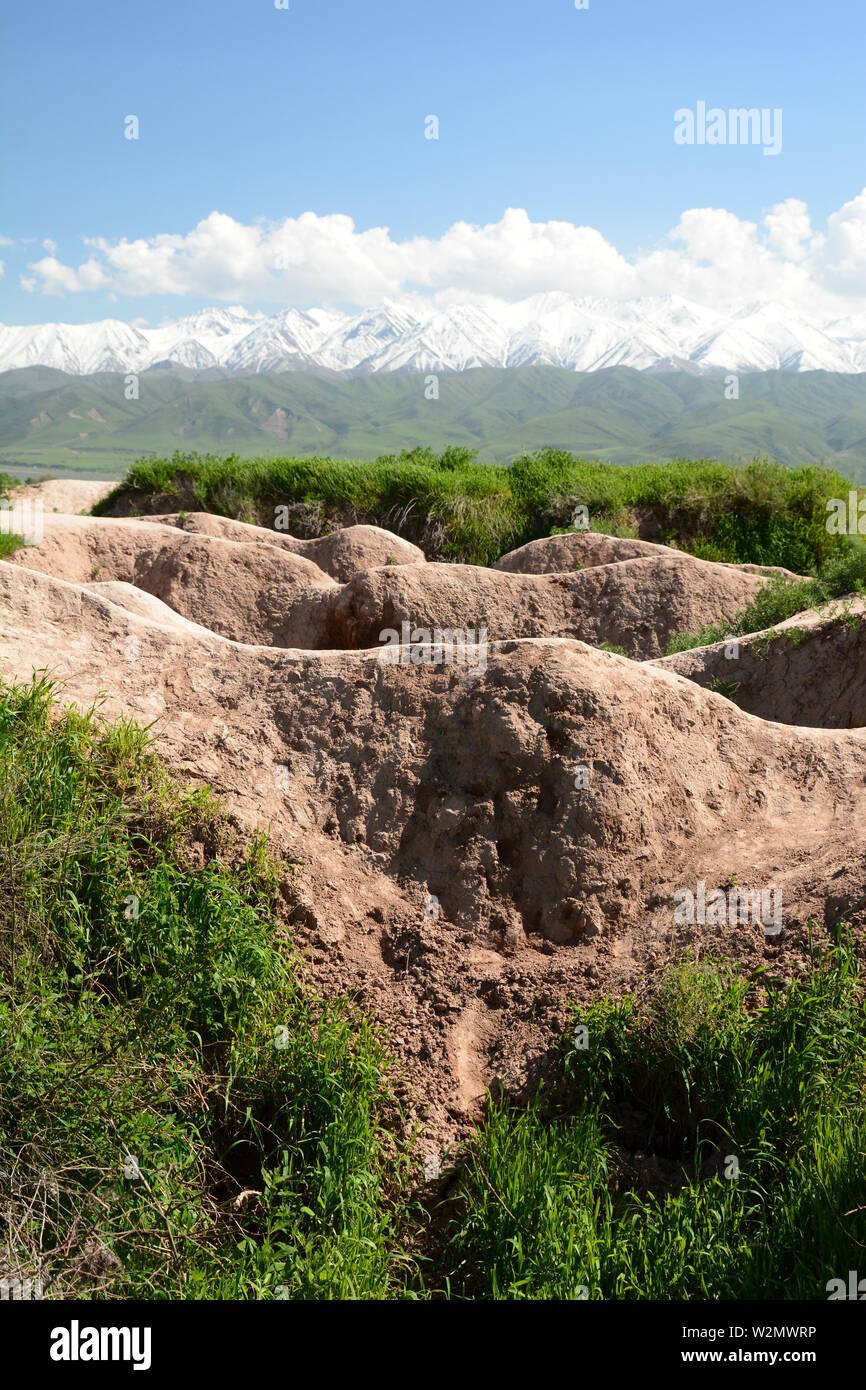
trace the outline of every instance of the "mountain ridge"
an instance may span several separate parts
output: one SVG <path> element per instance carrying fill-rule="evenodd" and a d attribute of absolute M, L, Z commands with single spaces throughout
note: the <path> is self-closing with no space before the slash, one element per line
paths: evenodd
<path fill-rule="evenodd" d="M 427 399 L 424 376 L 397 371 L 353 376 L 324 370 L 202 380 L 185 367 L 141 376 L 138 400 L 127 400 L 124 374 L 77 376 L 40 366 L 0 373 L 0 469 L 26 472 L 36 469 L 118 476 L 139 457 L 171 455 L 175 450 L 248 456 L 329 455 L 335 458 L 371 458 L 419 446 L 441 449 L 450 444 L 473 448 L 484 462 L 503 462 L 548 444 L 588 458 L 628 464 L 690 456 L 737 461 L 763 454 L 788 464 L 827 463 L 857 481 L 866 481 L 866 375 L 780 372 L 744 373 L 739 378 L 739 400 L 727 399 L 723 375 L 677 371 L 644 372 L 620 367 L 589 374 L 541 366 L 442 373 L 437 400 Z"/>
<path fill-rule="evenodd" d="M 562 292 L 548 292 L 514 303 L 455 303 L 442 308 L 392 300 L 354 314 L 329 308 L 285 309 L 270 316 L 238 306 L 205 309 L 151 329 L 112 318 L 86 324 L 0 325 L 0 372 L 40 365 L 83 376 L 108 371 L 142 372 L 158 367 L 179 367 L 199 373 L 243 376 L 319 369 L 344 374 L 463 371 L 485 367 L 554 366 L 581 373 L 621 366 L 642 370 L 735 371 L 828 371 L 850 374 L 866 373 L 866 320 L 850 316 L 824 322 L 781 304 L 754 301 L 720 312 L 673 295 L 622 301 L 591 297 L 579 299 Z"/>

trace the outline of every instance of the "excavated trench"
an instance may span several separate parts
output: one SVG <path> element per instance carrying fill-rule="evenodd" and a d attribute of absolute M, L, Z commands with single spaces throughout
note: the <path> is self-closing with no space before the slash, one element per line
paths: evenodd
<path fill-rule="evenodd" d="M 159 599 L 186 618 L 234 641 L 303 650 L 364 650 L 381 645 L 391 631 L 469 633 L 472 642 L 557 637 L 615 646 L 637 660 L 661 656 L 672 634 L 726 619 L 753 599 L 764 581 L 759 574 L 652 546 L 650 553 L 564 572 L 526 573 L 429 562 L 407 553 L 406 543 L 368 527 L 348 528 L 340 540 L 330 537 L 304 543 L 305 555 L 292 548 L 302 543 L 217 517 L 219 534 L 210 534 L 201 518 L 193 531 L 149 521 L 61 517 L 48 522 L 43 543 L 17 553 L 16 562 L 74 583 L 127 583 Z M 321 569 L 312 554 L 333 572 Z"/>
<path fill-rule="evenodd" d="M 683 888 L 781 885 L 786 926 L 775 942 L 750 921 L 726 928 L 723 949 L 747 971 L 792 971 L 809 924 L 866 921 L 866 764 L 865 649 L 854 609 L 808 633 L 742 640 L 737 662 L 709 649 L 658 660 L 671 633 L 730 617 L 757 591 L 761 575 L 668 552 L 621 557 L 605 541 L 578 571 L 542 572 L 409 562 L 388 564 L 398 537 L 345 534 L 317 559 L 231 524 L 215 534 L 152 522 L 64 517 L 46 524 L 45 541 L 0 564 L 0 659 L 5 676 L 27 680 L 35 667 L 56 673 L 64 698 L 86 704 L 106 693 L 105 709 L 146 723 L 169 766 L 217 791 L 245 828 L 268 827 L 277 853 L 294 863 L 292 935 L 313 978 L 330 993 L 348 994 L 385 1023 L 432 1127 L 447 1139 L 462 1131 L 487 1086 L 527 1086 L 568 1016 L 568 1002 L 645 986 L 684 944 L 700 950 L 704 936 L 674 934 L 671 897 Z M 408 620 L 417 629 L 487 627 L 490 648 L 484 669 L 377 661 L 380 632 Z M 621 645 L 641 662 L 596 650 L 604 641 Z M 721 697 L 737 680 L 741 706 Z"/>
<path fill-rule="evenodd" d="M 650 663 L 675 672 L 728 698 L 742 710 L 761 719 L 809 728 L 854 729 L 866 727 L 866 607 L 858 598 L 835 606 L 828 615 L 804 614 L 765 632 L 742 638 L 734 650 L 729 642 L 682 653 Z"/>
<path fill-rule="evenodd" d="M 729 618 L 756 595 L 768 572 L 752 567 L 710 563 L 648 542 L 577 532 L 535 541 L 502 558 L 494 569 L 427 562 L 418 548 L 376 527 L 356 526 L 308 541 L 205 513 L 137 520 L 60 516 L 49 519 L 43 543 L 19 552 L 15 561 L 107 594 L 116 602 L 140 612 L 143 594 L 160 600 L 184 618 L 232 641 L 299 650 L 365 650 L 402 641 L 401 660 L 423 665 L 451 659 L 483 667 L 488 643 L 524 638 L 569 638 L 606 646 L 680 674 L 761 719 L 812 728 L 849 729 L 866 727 L 866 634 L 862 602 L 854 599 L 825 613 L 800 615 L 775 629 L 741 638 L 733 650 L 729 642 L 661 657 L 671 635 Z"/>

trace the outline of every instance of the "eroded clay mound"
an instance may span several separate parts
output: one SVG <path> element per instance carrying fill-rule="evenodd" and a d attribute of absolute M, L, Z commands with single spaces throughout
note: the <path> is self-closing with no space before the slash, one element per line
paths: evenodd
<path fill-rule="evenodd" d="M 47 479 L 14 490 L 9 499 L 15 502 L 38 501 L 47 513 L 78 514 L 88 513 L 94 505 L 109 493 L 117 485 L 112 481 L 65 479 Z"/>
<path fill-rule="evenodd" d="M 278 548 L 208 536 L 188 535 L 172 527 L 115 519 L 65 516 L 47 519 L 42 543 L 17 551 L 14 562 L 77 583 L 117 581 L 132 585 L 172 606 L 179 614 L 219 634 L 240 641 L 272 645 L 308 647 L 317 645 L 324 619 L 320 611 L 321 599 L 336 586 L 311 560 Z"/>
<path fill-rule="evenodd" d="M 490 1085 L 533 1089 L 539 1064 L 567 1018 L 567 1000 L 636 986 L 684 946 L 715 944 L 750 968 L 791 969 L 808 922 L 862 921 L 866 910 L 866 736 L 855 732 L 809 731 L 754 720 L 723 698 L 659 666 L 637 664 L 566 640 L 512 641 L 491 649 L 486 670 L 389 664 L 372 652 L 304 652 L 237 646 L 159 612 L 135 614 L 102 593 L 9 563 L 0 563 L 0 667 L 7 678 L 28 679 L 35 666 L 60 678 L 59 698 L 86 704 L 107 691 L 106 716 L 123 712 L 149 724 L 168 763 L 221 792 L 244 826 L 269 826 L 277 850 L 299 861 L 284 890 L 294 903 L 292 930 L 316 979 L 330 992 L 348 991 L 390 1028 L 391 1042 L 408 1071 L 421 1124 L 446 1138 L 462 1131 Z M 685 927 L 674 922 L 674 894 L 708 888 L 772 886 L 781 893 L 783 932 L 769 941 L 758 919 Z"/>
<path fill-rule="evenodd" d="M 513 574 L 471 566 L 435 564 L 423 568 L 381 568 L 359 576 L 330 599 L 330 619 L 321 646 L 357 649 L 378 644 L 385 629 L 401 631 L 404 621 L 413 629 L 478 630 L 486 626 L 489 641 L 516 637 L 571 636 L 595 645 L 605 642 L 622 647 L 630 657 L 645 658 L 662 654 L 672 634 L 730 618 L 752 600 L 764 581 L 761 577 L 670 551 L 660 556 L 644 557 L 567 574 Z"/>
<path fill-rule="evenodd" d="M 216 637 L 211 630 L 184 617 L 161 600 L 133 584 L 120 581 L 93 582 L 83 586 L 90 593 L 103 598 L 133 614 L 143 617 L 167 630 L 178 632 L 194 633 L 202 637 Z"/>
<path fill-rule="evenodd" d="M 15 553 L 13 562 L 76 583 L 116 580 L 132 584 L 141 557 L 153 556 L 162 544 L 176 544 L 176 534 L 171 528 L 161 527 L 158 534 L 138 521 L 95 518 L 79 514 L 45 515 L 43 537 L 39 544 L 28 545 Z"/>
<path fill-rule="evenodd" d="M 511 574 L 469 565 L 388 565 L 366 570 L 341 587 L 308 558 L 279 545 L 244 541 L 148 522 L 108 518 L 58 517 L 47 519 L 43 542 L 17 552 L 15 562 L 78 583 L 117 581 L 132 584 L 167 603 L 185 617 L 231 639 L 249 643 L 313 649 L 374 647 L 390 628 L 402 634 L 404 621 L 410 629 L 486 631 L 488 641 L 520 637 L 564 636 L 621 646 L 630 657 L 649 658 L 662 654 L 671 634 L 731 617 L 757 594 L 762 578 L 671 551 L 568 574 L 532 575 Z M 342 532 L 326 538 L 337 556 Z"/>
<path fill-rule="evenodd" d="M 315 539 L 294 541 L 299 553 L 308 557 L 334 578 L 346 582 L 359 573 L 378 566 L 417 566 L 426 564 L 426 557 L 420 548 L 384 529 L 369 525 L 356 525 L 342 528 Z"/>
<path fill-rule="evenodd" d="M 653 664 L 679 673 L 698 684 L 721 693 L 744 710 L 763 719 L 804 726 L 832 728 L 857 728 L 866 726 L 866 605 L 860 598 L 851 599 L 797 615 L 771 629 L 740 638 L 736 644 L 722 643 L 678 653 Z"/>
<path fill-rule="evenodd" d="M 619 537 L 588 531 L 578 531 L 534 540 L 500 558 L 493 568 L 506 572 L 528 574 L 561 573 L 615 563 L 639 557 L 664 557 L 677 552 L 666 546 L 638 539 Z M 780 575 L 793 581 L 799 577 L 783 567 L 768 566 L 764 567 L 751 564 L 731 565 L 725 563 L 725 567 L 766 576 Z"/>
<path fill-rule="evenodd" d="M 412 1082 L 406 1110 L 439 1139 L 458 1135 L 477 1112 L 487 1085 L 534 1089 L 536 1071 L 567 1018 L 567 1001 L 637 986 L 685 945 L 719 945 L 749 969 L 764 965 L 784 973 L 796 957 L 806 922 L 861 921 L 866 911 L 866 737 L 855 732 L 814 732 L 755 721 L 724 699 L 664 668 L 634 663 L 567 640 L 513 641 L 491 648 L 486 670 L 386 664 L 379 653 L 283 651 L 223 641 L 155 607 L 138 615 L 106 595 L 17 565 L 0 562 L 0 666 L 6 678 L 28 679 L 35 666 L 59 677 L 58 698 L 87 704 L 107 691 L 106 716 L 123 712 L 149 724 L 168 763 L 221 792 L 244 826 L 269 826 L 276 850 L 299 861 L 284 889 L 293 905 L 292 928 L 312 974 L 328 992 L 349 992 L 384 1023 Z M 687 928 L 675 924 L 673 894 L 709 886 L 775 887 L 781 892 L 783 935 L 770 942 L 756 919 Z"/>
<path fill-rule="evenodd" d="M 589 531 L 579 531 L 570 533 L 541 538 L 530 542 L 500 558 L 493 567 L 501 571 L 524 574 L 541 574 L 567 572 L 665 552 L 667 548 L 640 539 L 622 538 Z"/>
<path fill-rule="evenodd" d="M 176 513 L 163 516 L 144 517 L 144 521 L 172 525 L 187 532 L 245 542 L 253 542 L 277 546 L 310 560 L 333 579 L 345 582 L 364 570 L 382 565 L 410 565 L 426 563 L 424 553 L 416 546 L 382 528 L 369 525 L 347 526 L 323 536 L 310 539 L 297 538 L 282 532 L 207 513 Z"/>

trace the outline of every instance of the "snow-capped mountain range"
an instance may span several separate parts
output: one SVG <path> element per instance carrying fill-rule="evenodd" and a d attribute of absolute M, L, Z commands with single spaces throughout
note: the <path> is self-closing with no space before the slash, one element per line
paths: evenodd
<path fill-rule="evenodd" d="M 363 374 L 392 371 L 431 372 L 545 364 L 581 372 L 622 365 L 638 369 L 831 371 L 846 373 L 866 372 L 866 317 L 846 316 L 828 322 L 770 302 L 719 312 L 675 296 L 621 301 L 574 297 L 554 291 L 511 304 L 453 305 L 446 308 L 421 307 L 415 302 L 384 301 L 379 307 L 354 314 L 328 309 L 288 310 L 269 316 L 239 307 L 209 309 L 150 329 L 111 319 L 80 325 L 53 323 L 20 327 L 0 325 L 0 371 L 42 364 L 74 374 L 139 371 L 172 365 L 215 375 L 320 370 Z"/>

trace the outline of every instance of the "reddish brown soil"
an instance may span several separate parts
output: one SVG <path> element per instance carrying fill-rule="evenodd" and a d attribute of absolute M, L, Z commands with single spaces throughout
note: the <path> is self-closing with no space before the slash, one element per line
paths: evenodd
<path fill-rule="evenodd" d="M 796 965 L 810 918 L 819 931 L 843 918 L 863 926 L 866 904 L 866 731 L 786 725 L 756 717 L 704 686 L 705 654 L 685 677 L 673 662 L 641 663 L 598 650 L 573 634 L 614 639 L 652 655 L 673 626 L 725 615 L 760 583 L 759 577 L 668 552 L 599 564 L 573 574 L 528 575 L 422 563 L 367 569 L 341 583 L 286 547 L 141 522 L 84 520 L 49 526 L 45 542 L 0 565 L 0 673 L 21 680 L 46 667 L 58 681 L 61 699 L 87 703 L 106 693 L 105 715 L 126 713 L 152 725 L 157 746 L 177 773 L 212 785 L 244 828 L 269 827 L 276 849 L 300 862 L 284 883 L 293 934 L 313 978 L 328 992 L 349 993 L 385 1024 L 405 1075 L 407 1108 L 437 1150 L 462 1134 L 478 1113 L 487 1087 L 530 1091 L 568 1017 L 568 1002 L 647 986 L 683 947 L 719 947 L 750 972 L 764 965 L 783 980 Z M 488 620 L 491 642 L 486 668 L 386 663 L 373 646 L 381 626 L 398 626 L 402 612 L 419 627 Z M 672 912 L 677 889 L 710 887 L 779 888 L 784 922 L 781 936 L 768 939 L 759 923 L 679 928 Z M 322 619 L 342 650 L 313 650 L 322 637 L 309 615 Z M 786 675 L 787 682 L 815 680 L 815 665 Z"/>
<path fill-rule="evenodd" d="M 826 728 L 859 728 L 866 725 L 866 603 L 860 598 L 832 603 L 822 610 L 799 614 L 769 630 L 745 636 L 735 644 L 724 642 L 679 653 L 654 663 L 665 669 L 676 671 L 703 686 L 722 692 L 742 709 L 761 718 L 789 724 Z"/>

